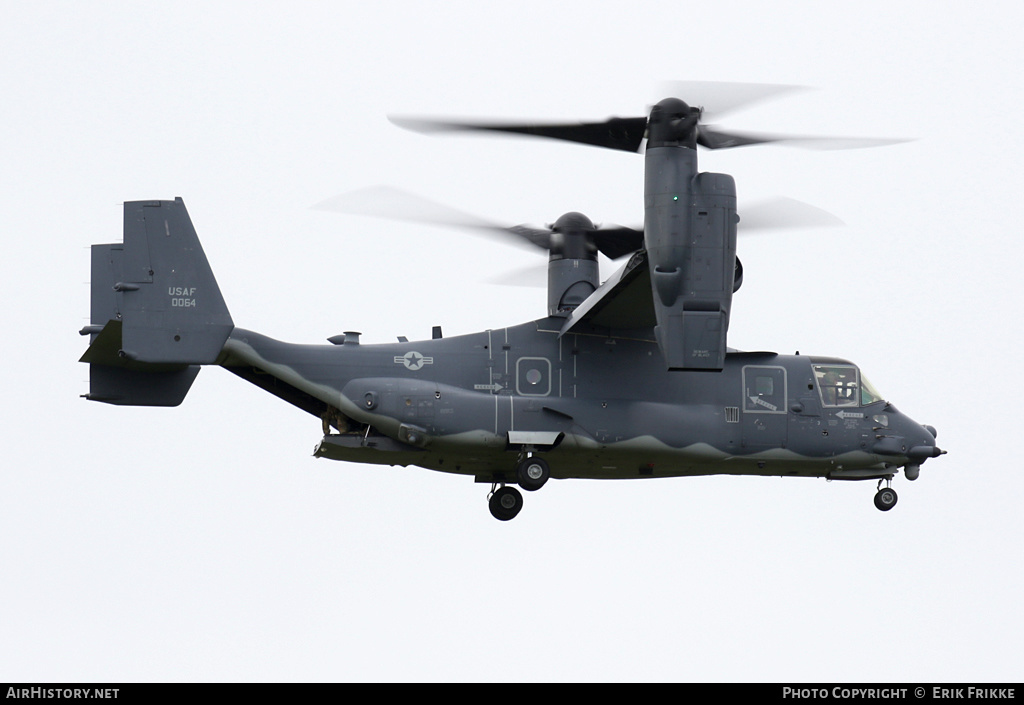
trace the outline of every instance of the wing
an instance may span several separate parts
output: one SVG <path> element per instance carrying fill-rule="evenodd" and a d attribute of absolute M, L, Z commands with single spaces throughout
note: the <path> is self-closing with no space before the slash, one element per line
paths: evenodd
<path fill-rule="evenodd" d="M 656 323 L 650 275 L 646 253 L 642 250 L 635 253 L 624 266 L 617 271 L 576 309 L 572 313 L 563 326 L 559 335 L 563 336 L 569 333 L 606 335 L 612 331 L 643 331 L 642 338 L 653 340 L 653 328 Z"/>

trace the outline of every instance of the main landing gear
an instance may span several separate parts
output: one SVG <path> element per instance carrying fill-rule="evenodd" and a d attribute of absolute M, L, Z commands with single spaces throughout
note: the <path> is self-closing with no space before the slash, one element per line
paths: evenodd
<path fill-rule="evenodd" d="M 550 476 L 550 470 L 547 462 L 539 457 L 532 456 L 528 456 L 520 461 L 516 468 L 517 481 L 520 487 L 527 491 L 535 491 L 540 489 L 546 482 Z"/>
<path fill-rule="evenodd" d="M 886 488 L 881 488 L 882 481 L 880 480 L 878 484 L 879 488 L 874 498 L 874 503 L 877 508 L 882 511 L 888 511 L 894 507 L 898 500 L 897 493 L 889 486 L 890 480 L 885 480 Z"/>
<path fill-rule="evenodd" d="M 501 521 L 508 521 L 514 518 L 521 511 L 523 504 L 522 494 L 514 487 L 508 487 L 501 483 L 495 483 L 489 496 L 489 508 L 492 516 Z"/>
<path fill-rule="evenodd" d="M 488 498 L 489 508 L 493 516 L 500 521 L 508 521 L 518 515 L 523 505 L 523 496 L 515 487 L 508 487 L 501 482 L 492 484 L 492 488 Z M 546 483 L 550 476 L 550 470 L 548 462 L 529 453 L 520 460 L 516 468 L 516 480 L 520 488 L 527 491 L 537 491 Z"/>

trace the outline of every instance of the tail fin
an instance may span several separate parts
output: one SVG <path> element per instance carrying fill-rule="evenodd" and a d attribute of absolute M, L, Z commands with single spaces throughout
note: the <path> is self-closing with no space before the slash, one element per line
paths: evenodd
<path fill-rule="evenodd" d="M 114 404 L 131 405 L 175 406 L 182 402 L 202 364 L 214 364 L 234 326 L 232 320 L 181 197 L 171 201 L 141 201 L 124 203 L 124 243 L 92 246 L 91 324 L 80 332 L 91 335 L 90 346 L 80 361 L 90 363 L 90 392 L 85 398 Z"/>

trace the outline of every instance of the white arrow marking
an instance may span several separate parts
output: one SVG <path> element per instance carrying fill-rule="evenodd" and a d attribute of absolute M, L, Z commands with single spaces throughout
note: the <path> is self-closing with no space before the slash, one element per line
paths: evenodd
<path fill-rule="evenodd" d="M 750 399 L 752 404 L 756 406 L 758 405 L 763 406 L 773 411 L 777 411 L 778 407 L 767 402 L 760 398 L 761 397 L 751 396 Z"/>

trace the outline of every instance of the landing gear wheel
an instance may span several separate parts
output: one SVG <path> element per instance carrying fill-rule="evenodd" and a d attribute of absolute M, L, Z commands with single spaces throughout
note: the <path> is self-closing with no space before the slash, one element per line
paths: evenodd
<path fill-rule="evenodd" d="M 895 491 L 888 487 L 882 489 L 877 492 L 874 498 L 874 503 L 877 508 L 882 511 L 888 511 L 897 504 L 898 497 Z"/>
<path fill-rule="evenodd" d="M 550 476 L 550 470 L 546 461 L 537 457 L 528 457 L 519 463 L 516 470 L 517 482 L 522 489 L 528 491 L 535 491 L 540 489 L 546 482 Z"/>
<path fill-rule="evenodd" d="M 523 499 L 521 494 L 515 487 L 503 487 L 492 493 L 489 501 L 489 508 L 493 516 L 500 521 L 507 521 L 513 519 L 521 511 L 523 504 Z"/>

